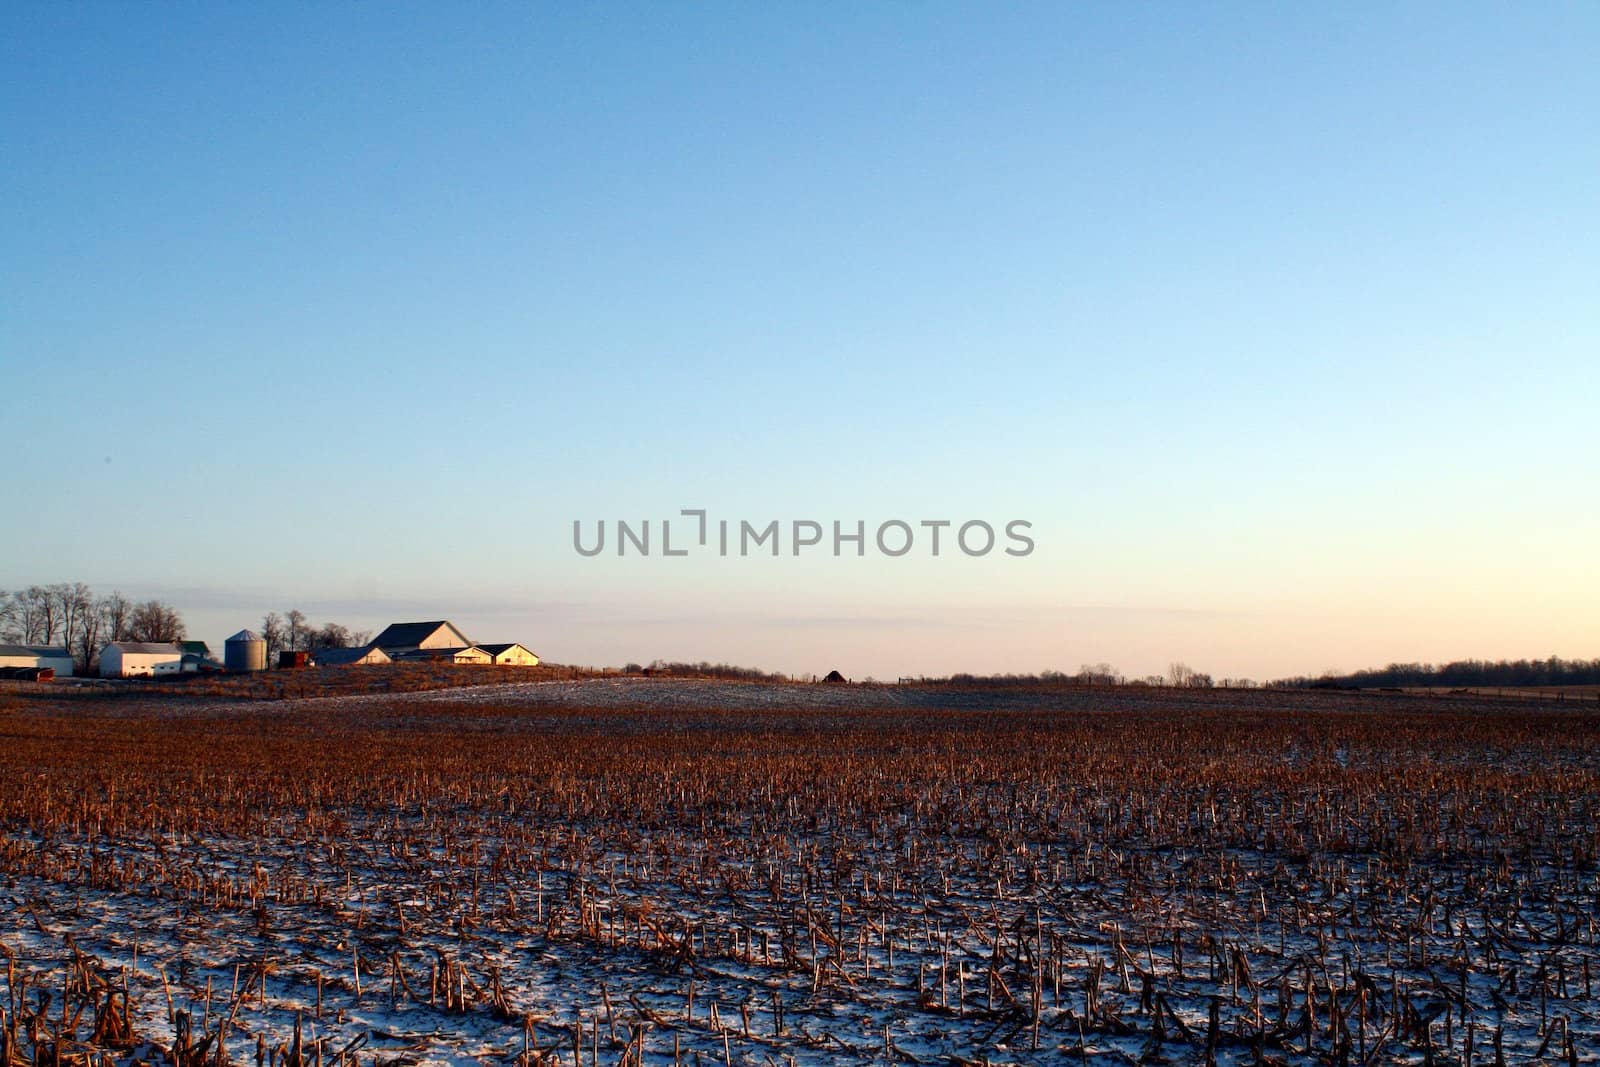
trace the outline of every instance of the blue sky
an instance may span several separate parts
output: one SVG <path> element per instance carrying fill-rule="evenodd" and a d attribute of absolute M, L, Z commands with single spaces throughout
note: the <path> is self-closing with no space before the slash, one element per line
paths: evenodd
<path fill-rule="evenodd" d="M 869 674 L 1062 668 L 1103 660 L 1140 675 L 1180 659 L 1224 677 L 1472 655 L 1600 655 L 1600 495 L 1595 492 L 1600 341 L 1600 11 L 1591 5 L 1121 5 L 12 5 L 0 12 L 0 349 L 10 465 L 41 481 L 13 494 L 0 530 L 0 587 L 72 579 L 172 599 L 201 636 L 217 638 L 286 606 L 374 629 L 394 616 L 451 615 L 479 639 L 521 639 L 557 661 L 612 664 L 661 656 Z M 687 506 L 735 519 L 1029 519 L 1039 547 L 1028 558 L 583 559 L 571 550 L 572 520 L 668 518 Z"/>

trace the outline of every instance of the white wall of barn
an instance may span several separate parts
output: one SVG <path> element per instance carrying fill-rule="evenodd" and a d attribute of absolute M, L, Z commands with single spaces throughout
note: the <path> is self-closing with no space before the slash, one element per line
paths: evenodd
<path fill-rule="evenodd" d="M 53 669 L 58 677 L 67 677 L 73 674 L 74 662 L 70 654 L 64 651 L 52 652 L 30 652 L 24 653 L 0 653 L 0 667 L 49 668 Z"/>
<path fill-rule="evenodd" d="M 434 633 L 425 638 L 418 647 L 426 649 L 457 648 L 471 645 L 470 641 L 450 624 L 445 624 L 437 629 Z"/>
<path fill-rule="evenodd" d="M 166 676 L 180 673 L 182 668 L 182 653 L 131 653 L 108 647 L 100 657 L 100 673 L 102 677 L 114 678 Z"/>

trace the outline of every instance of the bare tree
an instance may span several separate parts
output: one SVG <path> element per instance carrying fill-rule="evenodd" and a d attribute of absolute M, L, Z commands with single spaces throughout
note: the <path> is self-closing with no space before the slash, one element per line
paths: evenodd
<path fill-rule="evenodd" d="M 275 660 L 278 652 L 285 646 L 286 632 L 283 620 L 276 612 L 268 612 L 263 618 L 261 635 L 266 645 L 267 656 L 270 662 Z"/>
<path fill-rule="evenodd" d="M 54 627 L 53 603 L 45 590 L 39 586 L 32 586 L 16 593 L 13 598 L 16 605 L 17 632 L 21 643 L 25 645 L 47 644 L 53 635 Z"/>
<path fill-rule="evenodd" d="M 107 615 L 104 598 L 92 602 L 90 609 L 84 614 L 78 630 L 75 660 L 82 671 L 87 674 L 93 670 L 96 662 L 101 642 L 101 635 L 107 623 Z"/>
<path fill-rule="evenodd" d="M 0 589 L 0 642 L 15 642 L 21 640 L 16 628 L 16 619 L 17 609 L 13 596 Z"/>
<path fill-rule="evenodd" d="M 1191 667 L 1181 662 L 1174 662 L 1169 665 L 1166 678 L 1168 685 L 1176 687 L 1187 686 L 1195 673 Z"/>
<path fill-rule="evenodd" d="M 133 608 L 132 604 L 118 590 L 101 599 L 101 609 L 104 634 L 107 641 L 113 642 L 128 639 L 128 628 Z"/>
<path fill-rule="evenodd" d="M 134 607 L 128 623 L 129 636 L 132 640 L 142 642 L 176 642 L 184 639 L 186 631 L 181 615 L 173 608 L 157 600 L 150 600 Z"/>
<path fill-rule="evenodd" d="M 70 650 L 77 646 L 81 630 L 87 617 L 95 612 L 95 603 L 93 593 L 89 586 L 81 582 L 54 584 L 47 589 L 55 603 L 60 620 L 60 632 L 62 645 Z"/>
<path fill-rule="evenodd" d="M 1121 676 L 1115 667 L 1104 662 L 1093 664 L 1085 664 L 1081 666 L 1077 676 L 1078 680 L 1089 684 L 1110 685 L 1117 684 Z"/>
<path fill-rule="evenodd" d="M 286 615 L 289 650 L 296 651 L 309 647 L 309 641 L 311 631 L 306 621 L 306 616 L 297 609 L 291 609 Z"/>
<path fill-rule="evenodd" d="M 309 635 L 309 647 L 313 649 L 344 648 L 352 646 L 350 630 L 339 624 L 329 622 Z"/>

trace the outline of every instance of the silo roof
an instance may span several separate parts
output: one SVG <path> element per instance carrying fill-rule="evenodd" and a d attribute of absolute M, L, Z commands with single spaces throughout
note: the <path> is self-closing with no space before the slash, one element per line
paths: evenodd
<path fill-rule="evenodd" d="M 263 642 L 263 638 L 254 632 L 247 629 L 245 629 L 226 639 L 226 643 L 257 642 Z"/>

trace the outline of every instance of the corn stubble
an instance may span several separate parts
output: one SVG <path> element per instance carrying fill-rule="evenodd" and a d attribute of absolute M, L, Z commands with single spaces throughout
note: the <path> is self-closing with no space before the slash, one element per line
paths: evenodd
<path fill-rule="evenodd" d="M 1600 1053 L 1595 992 L 1600 719 L 1595 713 L 1375 702 L 1369 711 L 1283 693 L 1277 707 L 1238 711 L 1225 693 L 1177 708 L 1123 707 L 1107 692 L 1097 712 L 1038 709 L 983 712 L 663 712 L 385 703 L 368 707 L 108 712 L 77 706 L 7 716 L 0 748 L 2 1064 L 412 1064 L 449 1057 L 532 1065 L 1065 1062 L 1357 1064 L 1582 1063 Z"/>

